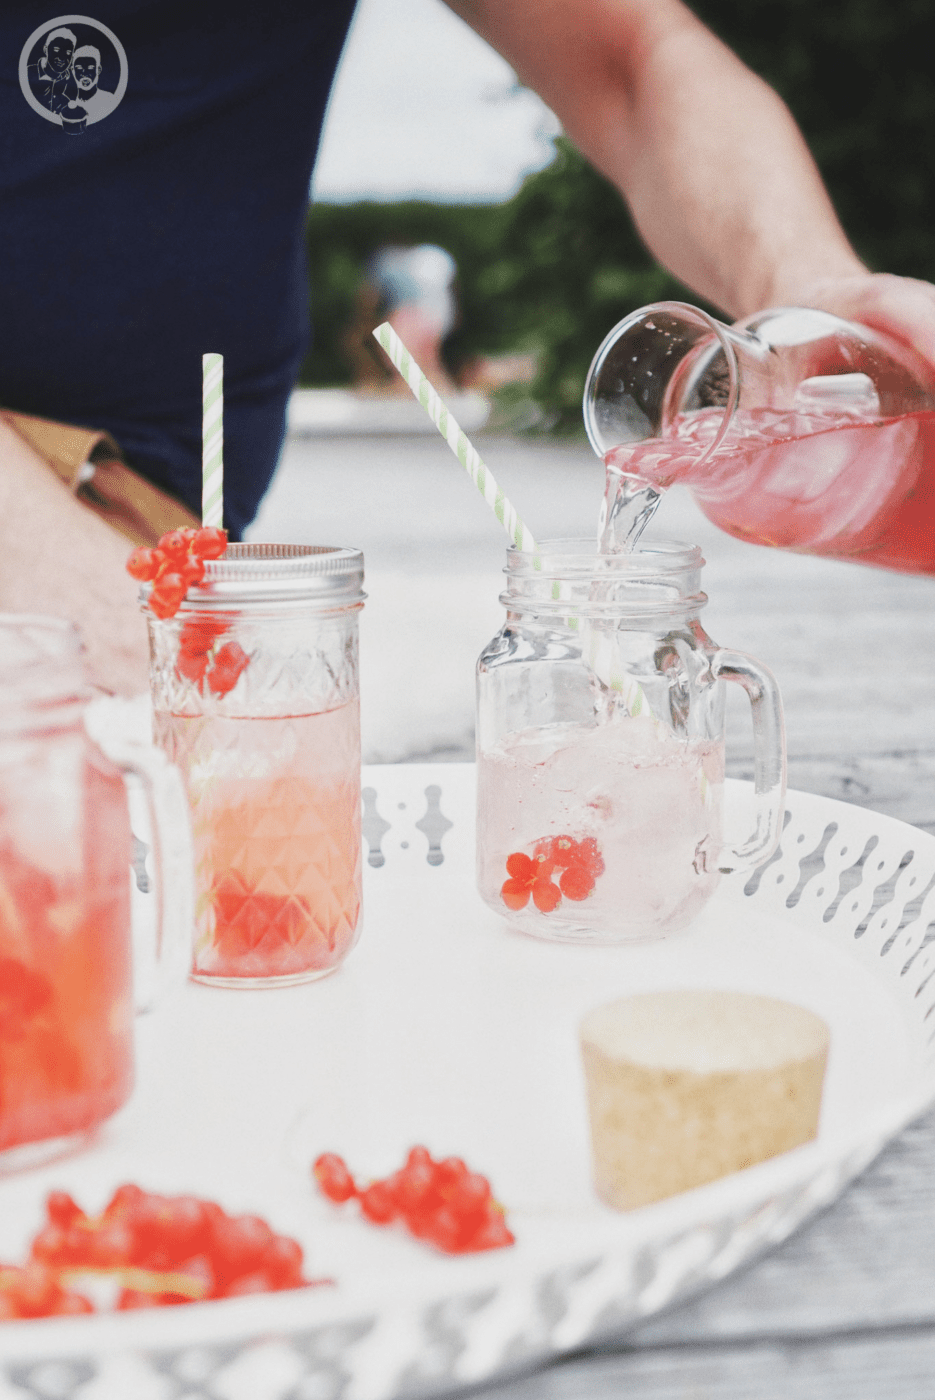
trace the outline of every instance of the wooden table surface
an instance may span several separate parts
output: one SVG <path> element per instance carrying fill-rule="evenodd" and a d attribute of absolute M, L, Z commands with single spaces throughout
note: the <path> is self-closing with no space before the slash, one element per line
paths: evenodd
<path fill-rule="evenodd" d="M 767 1257 L 695 1300 L 597 1348 L 536 1373 L 475 1392 L 485 1400 L 610 1400 L 855 1400 L 931 1400 L 935 1392 L 935 1112 L 905 1131 L 832 1208 Z M 660 512 L 659 532 L 704 546 L 707 630 L 720 643 L 755 654 L 778 678 L 786 708 L 790 786 L 861 804 L 935 832 L 935 740 L 930 719 L 935 693 L 934 581 L 752 547 L 727 538 L 707 523 L 687 496 L 672 495 Z M 256 537 L 360 543 L 367 554 L 372 632 L 364 631 L 364 695 L 378 696 L 382 722 L 371 723 L 368 758 L 471 757 L 471 662 L 496 625 L 502 541 L 461 470 L 430 437 L 375 442 L 350 438 L 337 441 L 294 440 L 258 525 Z M 584 446 L 481 439 L 481 453 L 538 537 L 593 532 L 602 471 Z M 729 773 L 750 777 L 750 740 L 739 698 L 731 719 Z M 392 705 L 401 664 L 427 699 L 411 731 Z"/>

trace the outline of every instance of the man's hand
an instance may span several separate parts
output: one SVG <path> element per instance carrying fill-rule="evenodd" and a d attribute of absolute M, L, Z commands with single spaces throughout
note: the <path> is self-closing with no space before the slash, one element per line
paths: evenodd
<path fill-rule="evenodd" d="M 830 279 L 793 289 L 788 300 L 804 306 L 816 307 L 882 331 L 914 349 L 929 363 L 935 376 L 935 286 L 927 282 L 886 274 L 864 272 L 850 277 Z"/>
<path fill-rule="evenodd" d="M 131 547 L 128 541 L 79 503 L 30 446 L 0 419 L 0 611 L 41 614 L 67 618 L 79 627 L 86 649 L 91 682 L 108 691 L 129 696 L 148 689 L 148 649 L 145 623 L 136 601 L 137 586 L 124 569 Z"/>

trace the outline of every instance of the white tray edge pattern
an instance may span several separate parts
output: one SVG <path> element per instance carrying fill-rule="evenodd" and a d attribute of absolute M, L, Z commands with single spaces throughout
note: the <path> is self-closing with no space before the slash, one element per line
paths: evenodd
<path fill-rule="evenodd" d="M 748 901 L 846 949 L 894 992 L 916 1045 L 921 1072 L 916 1087 L 849 1136 L 813 1146 L 645 1211 L 643 1238 L 628 1248 L 600 1249 L 589 1239 L 578 1254 L 532 1272 L 514 1269 L 506 1255 L 493 1281 L 440 1298 L 413 1292 L 390 1300 L 358 1291 L 353 1298 L 297 1293 L 122 1317 L 4 1325 L 0 1332 L 0 1400 L 106 1400 L 134 1393 L 199 1400 L 226 1400 L 248 1386 L 254 1400 L 344 1397 L 355 1400 L 436 1394 L 514 1372 L 632 1325 L 721 1278 L 788 1235 L 833 1200 L 901 1128 L 923 1113 L 935 1098 L 935 941 L 928 941 L 935 916 L 935 838 L 890 817 L 808 794 L 790 791 L 781 851 L 754 876 L 734 876 L 725 882 L 724 897 Z M 406 832 L 422 832 L 432 865 L 472 827 L 472 764 L 365 768 L 364 778 L 386 833 L 399 826 L 399 799 L 426 809 L 421 823 L 405 818 Z"/>

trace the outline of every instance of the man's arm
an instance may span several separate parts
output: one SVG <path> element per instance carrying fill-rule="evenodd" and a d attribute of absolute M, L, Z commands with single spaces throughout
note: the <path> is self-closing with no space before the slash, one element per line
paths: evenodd
<path fill-rule="evenodd" d="M 123 568 L 131 548 L 128 541 L 79 503 L 27 443 L 0 420 L 0 611 L 42 613 L 71 619 L 81 630 L 92 680 L 103 689 L 128 696 L 148 689 L 148 650 L 145 623 L 136 601 L 137 586 Z"/>
<path fill-rule="evenodd" d="M 804 141 L 785 105 L 677 0 L 447 0 L 450 6 L 507 58 L 519 76 L 553 108 L 574 144 L 620 189 L 650 250 L 684 283 L 735 319 L 772 305 L 813 304 L 894 332 L 935 362 L 935 288 L 917 281 L 869 274 L 848 243 Z"/>

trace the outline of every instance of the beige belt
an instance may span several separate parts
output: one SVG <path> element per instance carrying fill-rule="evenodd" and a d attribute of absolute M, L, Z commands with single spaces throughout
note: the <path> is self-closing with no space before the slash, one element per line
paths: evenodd
<path fill-rule="evenodd" d="M 3 410 L 0 417 L 39 454 L 79 501 L 136 544 L 153 546 L 166 531 L 200 525 L 200 520 L 181 503 L 139 475 L 123 461 L 119 446 L 110 435 L 102 431 L 60 423 Z"/>

